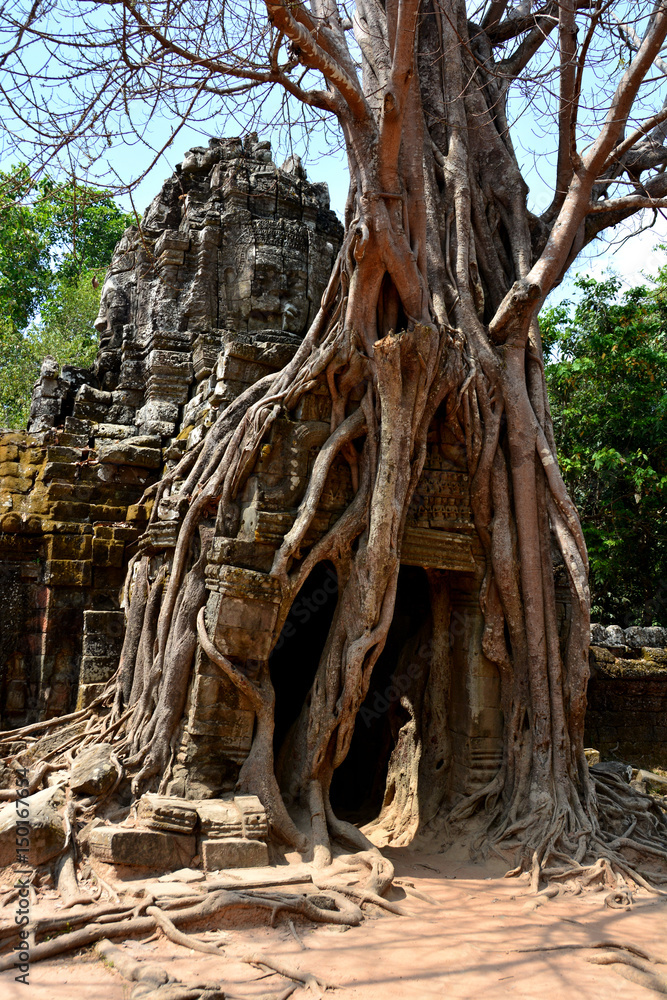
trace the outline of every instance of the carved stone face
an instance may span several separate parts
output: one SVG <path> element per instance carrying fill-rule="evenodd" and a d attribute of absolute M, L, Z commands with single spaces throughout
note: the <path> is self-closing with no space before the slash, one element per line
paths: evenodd
<path fill-rule="evenodd" d="M 307 296 L 309 263 L 307 236 L 301 230 L 287 231 L 273 221 L 262 220 L 254 226 L 255 239 L 251 313 L 249 319 L 249 328 L 278 330 L 303 335 L 307 326 L 310 304 Z"/>
<path fill-rule="evenodd" d="M 113 278 L 109 278 L 105 283 L 102 292 L 98 316 L 94 323 L 95 328 L 100 334 L 100 350 L 116 346 L 113 342 L 117 337 L 122 337 L 122 328 L 129 318 L 129 298 L 125 291 L 117 285 Z"/>

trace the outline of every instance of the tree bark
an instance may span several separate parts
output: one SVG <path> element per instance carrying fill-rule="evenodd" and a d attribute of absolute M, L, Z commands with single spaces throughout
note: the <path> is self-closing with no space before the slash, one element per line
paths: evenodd
<path fill-rule="evenodd" d="M 462 0 L 387 3 L 384 10 L 369 0 L 359 1 L 356 32 L 363 55 L 363 88 L 355 86 L 342 55 L 333 70 L 335 17 L 316 45 L 306 30 L 302 9 L 267 2 L 273 23 L 329 81 L 329 99 L 346 138 L 351 178 L 344 242 L 318 315 L 295 358 L 282 372 L 244 394 L 215 425 L 181 492 L 190 500 L 170 569 L 151 583 L 145 556 L 135 571 L 128 630 L 116 692 L 116 719 L 126 706 L 135 706 L 124 735 L 132 748 L 136 790 L 165 770 L 189 679 L 197 613 L 200 639 L 210 657 L 251 700 L 258 714 L 255 742 L 241 775 L 241 786 L 264 799 L 275 835 L 303 849 L 304 839 L 285 809 L 280 791 L 310 816 L 309 844 L 319 864 L 331 860 L 331 836 L 367 844 L 360 832 L 336 819 L 328 801 L 332 775 L 348 753 L 356 719 L 392 620 L 406 513 L 425 461 L 427 433 L 438 410 L 465 445 L 475 523 L 487 564 L 481 595 L 484 654 L 499 668 L 504 726 L 503 766 L 490 784 L 446 813 L 436 763 L 449 758 L 445 732 L 449 680 L 447 603 L 432 575 L 432 649 L 409 721 L 401 731 L 390 765 L 392 789 L 378 822 L 388 839 L 404 844 L 423 824 L 457 827 L 483 808 L 486 838 L 525 867 L 546 868 L 564 855 L 580 862 L 603 842 L 596 797 L 582 750 L 589 624 L 586 550 L 577 514 L 560 477 L 545 385 L 537 310 L 573 251 L 583 215 L 576 215 L 587 181 L 572 180 L 543 256 L 535 259 L 524 184 L 506 127 L 504 82 L 493 69 L 488 36 L 469 23 Z M 294 526 L 277 553 L 271 573 L 281 586 L 279 629 L 310 570 L 323 559 L 334 563 L 340 583 L 337 607 L 317 672 L 276 773 L 272 746 L 274 693 L 265 663 L 256 682 L 218 654 L 207 636 L 203 616 L 202 554 L 193 566 L 192 547 L 200 521 L 217 507 L 217 527 L 225 533 L 234 524 L 237 496 L 274 421 L 315 386 L 326 386 L 332 401 L 331 431 L 305 490 Z M 347 510 L 324 537 L 309 548 L 305 542 L 328 471 L 340 459 L 349 462 L 355 495 Z M 559 643 L 554 582 L 554 547 L 566 567 L 573 608 L 566 650 Z M 422 721 L 426 704 L 436 725 L 437 761 L 424 749 Z M 416 807 L 419 784 L 430 783 L 426 817 Z"/>

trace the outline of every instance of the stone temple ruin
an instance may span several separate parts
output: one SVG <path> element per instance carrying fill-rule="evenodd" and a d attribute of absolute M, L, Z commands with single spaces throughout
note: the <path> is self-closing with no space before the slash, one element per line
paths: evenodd
<path fill-rule="evenodd" d="M 59 368 L 47 358 L 34 390 L 28 431 L 2 433 L 0 440 L 0 544 L 2 637 L 0 641 L 0 727 L 6 730 L 89 706 L 117 670 L 124 631 L 126 597 L 122 592 L 128 564 L 136 553 L 149 553 L 155 572 L 171 555 L 181 514 L 176 496 L 141 503 L 142 493 L 204 436 L 225 405 L 266 374 L 282 368 L 295 353 L 317 309 L 342 238 L 342 227 L 329 207 L 327 185 L 309 182 L 297 157 L 277 168 L 268 143 L 249 136 L 190 150 L 145 213 L 140 230 L 129 228 L 117 247 L 104 284 L 98 321 L 100 345 L 93 369 Z M 402 567 L 393 624 L 342 772 L 337 808 L 370 819 L 380 811 L 389 757 L 401 724 L 401 681 L 410 677 L 410 646 L 434 605 L 445 606 L 450 626 L 449 787 L 469 792 L 491 780 L 501 762 L 502 732 L 498 673 L 481 651 L 482 620 L 478 599 L 484 561 L 472 522 L 464 438 L 459 439 L 436 417 L 431 431 L 427 461 L 410 510 L 402 548 Z M 275 552 L 293 523 L 315 455 L 330 431 L 331 402 L 328 393 L 308 392 L 290 418 L 278 419 L 241 497 L 240 524 L 232 538 L 215 529 L 206 569 L 207 621 L 214 623 L 214 645 L 248 670 L 269 656 L 276 697 L 276 740 L 283 740 L 311 684 L 335 606 L 336 577 L 329 565 L 317 566 L 297 599 L 273 652 L 271 644 L 279 600 L 268 572 Z M 251 748 L 254 710 L 198 649 L 188 695 L 187 711 L 166 800 L 156 794 L 142 797 L 139 818 L 157 839 L 140 849 L 174 851 L 173 864 L 184 863 L 195 853 L 195 830 L 209 867 L 262 862 L 266 855 L 266 822 L 259 799 L 232 795 L 239 768 Z M 311 532 L 319 538 L 347 506 L 352 494 L 349 466 L 341 461 L 333 466 Z M 138 857 L 132 832 L 106 826 L 91 833 L 91 848 L 105 859 Z M 97 780 L 95 755 L 80 762 L 84 790 Z M 51 739 L 72 740 L 84 723 L 75 723 Z M 562 622 L 569 614 L 565 586 L 559 589 Z"/>

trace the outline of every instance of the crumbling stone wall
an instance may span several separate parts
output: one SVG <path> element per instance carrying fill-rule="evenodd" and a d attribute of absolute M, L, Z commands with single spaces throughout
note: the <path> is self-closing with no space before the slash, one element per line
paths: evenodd
<path fill-rule="evenodd" d="M 292 357 L 317 308 L 342 237 L 342 227 L 329 208 L 327 184 L 311 184 L 296 157 L 279 168 L 272 162 L 269 144 L 252 135 L 245 139 L 211 140 L 208 148 L 191 149 L 145 213 L 141 229 L 128 228 L 116 250 L 105 281 L 97 323 L 101 343 L 93 369 L 59 368 L 47 357 L 34 390 L 27 432 L 0 432 L 0 610 L 3 624 L 0 645 L 0 727 L 5 728 L 64 713 L 95 698 L 116 668 L 125 624 L 119 600 L 127 564 L 139 545 L 163 551 L 174 543 L 166 497 L 158 524 L 148 527 L 152 504 L 138 504 L 144 490 L 201 438 L 226 403 L 258 378 L 282 367 Z"/>
<path fill-rule="evenodd" d="M 624 630 L 615 625 L 606 627 L 594 624 L 591 629 L 590 665 L 591 675 L 588 690 L 588 707 L 586 719 L 586 743 L 600 751 L 606 759 L 617 759 L 641 767 L 667 767 L 667 628 L 630 627 Z"/>

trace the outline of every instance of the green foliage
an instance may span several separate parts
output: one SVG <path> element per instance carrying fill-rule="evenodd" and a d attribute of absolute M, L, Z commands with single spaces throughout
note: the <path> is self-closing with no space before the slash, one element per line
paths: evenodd
<path fill-rule="evenodd" d="M 47 177 L 34 186 L 26 166 L 19 166 L 0 176 L 0 425 L 15 427 L 24 426 L 28 416 L 31 388 L 38 375 L 42 359 L 49 353 L 62 364 L 90 365 L 95 356 L 97 337 L 93 324 L 99 305 L 99 292 L 93 285 L 97 273 L 106 269 L 118 240 L 133 218 L 123 212 L 105 192 L 71 183 L 57 184 Z"/>
<path fill-rule="evenodd" d="M 667 267 L 661 270 L 653 287 L 639 286 L 619 297 L 620 282 L 613 278 L 602 282 L 580 277 L 577 283 L 583 294 L 574 310 L 569 302 L 544 311 L 540 318 L 545 347 L 547 381 L 562 472 L 580 513 L 590 557 L 593 619 L 625 625 L 664 623 L 667 613 L 662 596 L 667 579 Z"/>

